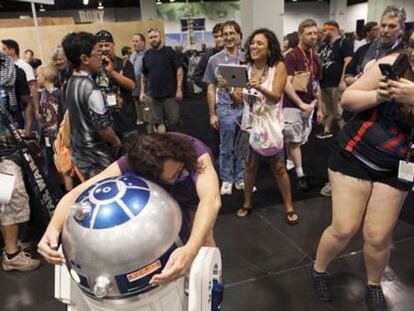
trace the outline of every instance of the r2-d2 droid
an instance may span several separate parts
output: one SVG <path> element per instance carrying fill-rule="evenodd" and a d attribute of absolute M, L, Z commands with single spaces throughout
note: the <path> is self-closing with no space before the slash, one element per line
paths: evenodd
<path fill-rule="evenodd" d="M 218 248 L 202 248 L 194 261 L 189 275 L 163 286 L 153 286 L 148 283 L 154 275 L 161 273 L 169 257 L 174 250 L 184 244 L 188 237 L 189 231 L 178 204 L 165 190 L 153 183 L 135 175 L 131 174 L 103 180 L 92 186 L 82 193 L 72 207 L 66 221 L 62 235 L 62 244 L 67 266 L 55 266 L 55 297 L 68 305 L 68 310 L 77 311 L 107 311 L 112 310 L 133 311 L 220 311 L 223 289 L 221 282 L 221 257 Z"/>

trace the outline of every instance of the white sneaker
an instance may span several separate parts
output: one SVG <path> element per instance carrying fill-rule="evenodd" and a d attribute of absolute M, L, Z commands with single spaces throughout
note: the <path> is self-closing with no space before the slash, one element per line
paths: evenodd
<path fill-rule="evenodd" d="M 231 195 L 232 193 L 232 183 L 228 182 L 225 182 L 225 180 L 222 184 L 221 189 L 220 191 L 221 195 Z"/>
<path fill-rule="evenodd" d="M 245 183 L 242 181 L 238 182 L 235 183 L 235 188 L 238 190 L 244 190 L 245 188 Z M 257 190 L 256 186 L 253 187 L 253 192 L 256 192 Z"/>
<path fill-rule="evenodd" d="M 32 259 L 30 254 L 26 252 L 22 251 L 20 251 L 18 255 L 11 259 L 9 259 L 4 251 L 3 256 L 2 267 L 4 271 L 9 271 L 16 270 L 24 272 L 33 270 L 39 267 L 40 265 L 40 260 L 34 259 Z"/>
<path fill-rule="evenodd" d="M 286 168 L 288 171 L 295 168 L 293 161 L 289 159 L 287 159 L 286 164 Z"/>
<path fill-rule="evenodd" d="M 324 196 L 331 196 L 331 185 L 329 182 L 325 184 L 325 186 L 321 189 L 320 194 Z"/>

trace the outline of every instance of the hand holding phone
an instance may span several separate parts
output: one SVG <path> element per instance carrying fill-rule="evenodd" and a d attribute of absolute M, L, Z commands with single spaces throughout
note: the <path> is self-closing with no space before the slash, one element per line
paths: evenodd
<path fill-rule="evenodd" d="M 381 63 L 380 65 L 379 63 L 379 67 L 382 74 L 383 75 L 389 79 L 394 80 L 398 80 L 398 77 L 394 71 L 392 65 L 390 64 L 385 63 Z"/>

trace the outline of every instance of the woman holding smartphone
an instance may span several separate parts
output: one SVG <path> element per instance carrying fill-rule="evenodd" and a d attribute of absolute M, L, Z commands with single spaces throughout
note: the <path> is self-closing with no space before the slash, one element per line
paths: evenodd
<path fill-rule="evenodd" d="M 332 223 L 324 232 L 320 240 L 312 273 L 314 289 L 323 301 L 328 301 L 332 297 L 327 270 L 330 263 L 344 248 L 361 226 L 364 240 L 363 252 L 367 275 L 366 304 L 373 310 L 386 310 L 387 304 L 380 283 L 390 255 L 390 246 L 391 236 L 407 193 L 413 188 L 414 155 L 414 47 L 396 54 L 392 54 L 381 59 L 343 93 L 341 105 L 345 109 L 357 113 L 354 119 L 345 126 L 338 136 L 330 156 L 329 165 L 329 176 L 332 188 Z M 387 69 L 383 70 L 389 77 L 386 77 L 381 73 L 380 67 Z M 382 64 L 392 64 L 392 68 Z M 390 76 L 398 80 L 390 80 Z"/>

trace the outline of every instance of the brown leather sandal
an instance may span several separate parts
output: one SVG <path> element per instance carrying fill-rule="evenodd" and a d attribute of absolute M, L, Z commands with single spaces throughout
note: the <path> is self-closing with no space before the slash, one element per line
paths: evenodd
<path fill-rule="evenodd" d="M 290 211 L 285 213 L 287 223 L 290 225 L 293 225 L 298 224 L 299 220 L 299 219 L 298 215 L 296 211 Z M 296 217 L 296 219 L 292 219 L 295 215 Z"/>

